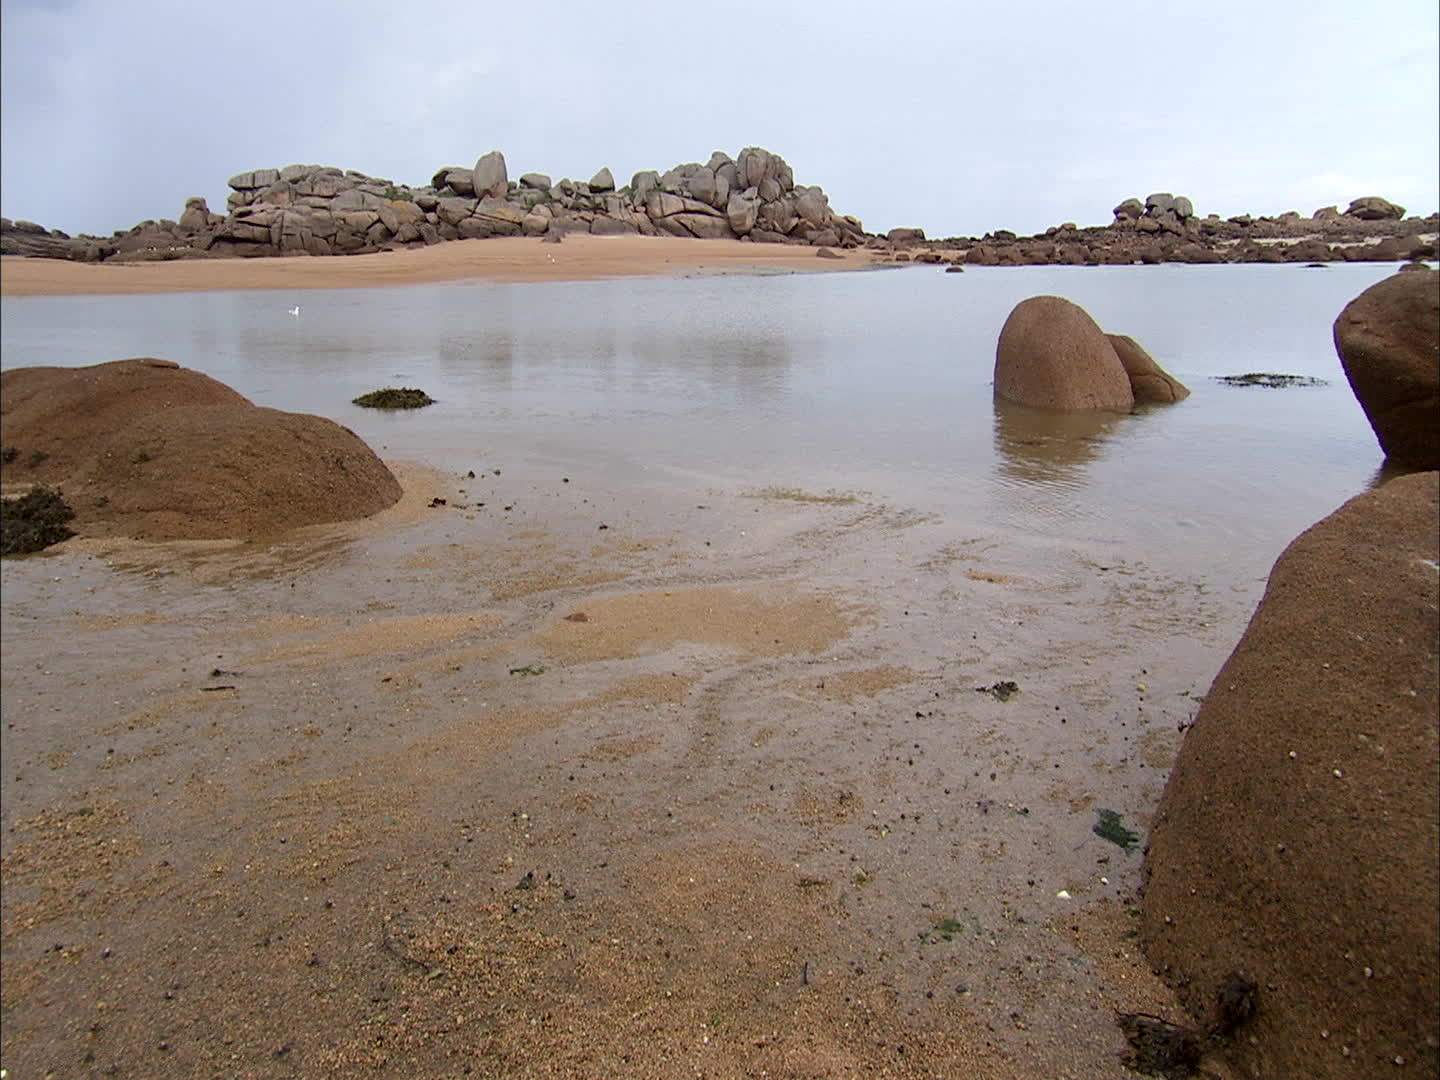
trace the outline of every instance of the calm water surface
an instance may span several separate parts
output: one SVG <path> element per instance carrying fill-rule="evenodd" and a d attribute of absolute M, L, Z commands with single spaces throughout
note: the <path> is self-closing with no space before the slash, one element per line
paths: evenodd
<path fill-rule="evenodd" d="M 970 269 L 956 276 L 920 269 L 853 274 L 701 277 L 519 285 L 472 283 L 365 290 L 205 293 L 134 297 L 6 298 L 3 303 L 3 366 L 84 365 L 140 354 L 169 358 L 228 383 L 261 405 L 325 415 L 349 426 L 389 458 L 419 459 L 457 470 L 503 465 L 551 467 L 638 488 L 697 491 L 769 486 L 852 491 L 1016 536 L 1102 545 L 1201 574 L 1264 573 L 1288 539 L 1373 482 L 1382 456 L 1344 378 L 1331 341 L 1331 326 L 1344 304 L 1395 267 L 1347 264 L 1322 270 L 1283 265 Z M 997 333 L 1016 302 L 1047 292 L 1083 305 L 1107 331 L 1132 335 L 1194 392 L 1186 402 L 1111 419 L 1057 418 L 994 402 L 991 385 Z M 416 413 L 383 414 L 351 406 L 350 398 L 383 385 L 422 386 L 440 403 Z M 1212 377 L 1250 371 L 1286 372 L 1327 378 L 1326 387 L 1283 390 L 1226 387 Z"/>

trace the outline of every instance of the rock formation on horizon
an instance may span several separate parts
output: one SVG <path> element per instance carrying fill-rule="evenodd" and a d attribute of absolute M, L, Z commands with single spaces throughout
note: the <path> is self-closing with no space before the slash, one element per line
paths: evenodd
<path fill-rule="evenodd" d="M 1355 199 L 1344 214 L 1328 206 L 1307 219 L 1293 211 L 1275 218 L 1197 216 L 1190 198 L 1163 193 L 1121 201 L 1110 225 L 1082 228 L 1069 221 L 1029 238 L 1002 229 L 978 238 L 927 239 L 923 228 L 893 228 L 884 236 L 867 234 L 858 219 L 833 212 L 823 188 L 798 185 L 782 156 L 750 146 L 733 158 L 723 152 L 661 172 L 641 170 L 620 188 L 607 167 L 583 181 L 526 171 L 513 181 L 500 151 L 485 152 L 472 166 L 441 166 L 427 185 L 412 187 L 335 166 L 299 165 L 251 170 L 231 177 L 225 213 L 212 212 L 203 198 L 189 198 L 178 219 L 148 220 L 110 237 L 71 237 L 30 222 L 0 218 L 0 253 L 90 261 L 149 261 L 205 257 L 355 254 L 434 244 L 445 240 L 525 235 L 554 240 L 570 233 L 667 235 L 875 250 L 878 261 L 981 265 L 1102 264 L 1390 260 L 1433 256 L 1440 217 L 1403 219 L 1404 209 L 1376 196 Z"/>
<path fill-rule="evenodd" d="M 351 254 L 491 236 L 619 235 L 628 234 L 733 239 L 824 247 L 856 247 L 867 237 L 859 220 L 833 212 L 822 187 L 796 185 L 791 167 L 779 156 L 759 147 L 747 147 L 735 158 L 717 150 L 705 164 L 685 163 L 663 172 L 637 172 L 628 185 L 617 189 L 610 169 L 601 167 L 587 182 L 565 178 L 553 184 L 546 174 L 529 172 L 512 182 L 502 152 L 482 154 L 473 167 L 442 166 L 427 185 L 413 188 L 351 170 L 313 164 L 259 169 L 232 175 L 225 215 L 212 212 L 204 199 L 191 198 L 178 220 L 147 221 L 106 241 L 75 242 L 29 223 L 5 223 L 6 253 L 130 261 L 193 257 Z"/>

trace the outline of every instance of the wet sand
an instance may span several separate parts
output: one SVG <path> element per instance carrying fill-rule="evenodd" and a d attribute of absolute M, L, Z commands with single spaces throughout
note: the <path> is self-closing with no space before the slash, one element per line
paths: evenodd
<path fill-rule="evenodd" d="M 539 238 L 499 238 L 445 242 L 431 247 L 343 257 L 221 258 L 123 264 L 86 264 L 48 259 L 8 257 L 0 261 L 0 294 L 17 296 L 145 293 L 224 290 L 357 288 L 470 280 L 525 282 L 593 279 L 622 276 L 718 273 L 814 272 L 864 268 L 871 263 L 869 252 L 835 251 L 841 258 L 821 258 L 814 247 L 666 237 L 596 237 L 573 234 L 560 243 L 542 243 Z"/>
<path fill-rule="evenodd" d="M 1251 592 L 1221 594 L 1100 553 L 1004 538 L 857 493 L 820 495 L 762 487 L 667 494 L 605 488 L 578 463 L 567 477 L 513 468 L 471 479 L 405 465 L 403 503 L 368 522 L 320 527 L 268 544 L 72 541 L 52 554 L 3 562 L 3 1056 L 10 1075 L 449 1076 L 583 1077 L 1123 1077 L 1115 1009 L 1180 1015 L 1138 951 L 1134 902 L 1142 857 L 1095 834 L 1098 809 L 1115 810 L 1142 841 L 1182 731 L 1250 614 Z M 1007 680 L 1020 689 L 1005 701 L 986 689 Z"/>

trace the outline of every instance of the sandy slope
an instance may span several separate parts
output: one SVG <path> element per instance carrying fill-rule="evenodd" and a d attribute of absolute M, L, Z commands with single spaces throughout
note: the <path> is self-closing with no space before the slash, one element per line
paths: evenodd
<path fill-rule="evenodd" d="M 407 496 L 371 522 L 317 527 L 277 543 L 72 541 L 58 553 L 3 563 L 3 1055 L 11 1075 L 280 1076 L 753 1077 L 1121 1077 L 1114 1009 L 1174 1012 L 1133 938 L 1140 857 L 1094 835 L 1097 808 L 1115 809 L 1143 837 L 1184 724 L 1248 615 L 1250 598 L 1200 600 L 1194 583 L 1037 541 L 1031 547 L 855 493 L 607 490 L 577 462 L 566 478 L 517 467 L 471 479 L 396 466 Z M 1021 687 L 1007 702 L 979 690 L 1004 679 Z"/>
<path fill-rule="evenodd" d="M 840 252 L 842 259 L 818 258 L 815 248 L 718 240 L 575 235 L 555 245 L 532 238 L 501 238 L 448 242 L 428 248 L 344 257 L 191 260 L 135 264 L 85 264 L 45 259 L 5 258 L 0 264 L 0 290 L 4 295 L 113 294 L 246 289 L 298 289 L 385 286 L 477 279 L 524 282 L 700 272 L 782 272 L 854 269 L 869 265 L 869 253 Z"/>

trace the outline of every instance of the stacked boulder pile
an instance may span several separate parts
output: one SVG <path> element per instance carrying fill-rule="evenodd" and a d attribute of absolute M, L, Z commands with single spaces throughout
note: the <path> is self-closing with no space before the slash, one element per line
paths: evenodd
<path fill-rule="evenodd" d="M 437 170 L 428 186 L 413 188 L 351 170 L 312 165 L 259 169 L 232 176 L 225 215 L 212 212 L 204 199 L 190 198 L 178 220 L 147 221 L 105 240 L 52 233 L 30 223 L 3 222 L 4 253 L 80 259 L 134 261 L 199 257 L 354 254 L 492 236 L 560 237 L 568 233 L 662 235 L 855 248 L 867 238 L 860 220 L 835 213 L 821 187 L 797 185 L 784 157 L 753 146 L 733 158 L 717 150 L 705 164 L 685 163 L 663 172 L 641 171 L 620 188 L 607 167 L 583 182 L 530 172 L 512 180 L 501 152 L 487 152 L 471 167 L 447 166 Z"/>
<path fill-rule="evenodd" d="M 0 254 L 94 261 L 143 261 L 207 257 L 356 254 L 493 236 L 537 236 L 553 241 L 571 233 L 665 235 L 811 245 L 818 248 L 868 248 L 877 262 L 991 266 L 1380 261 L 1435 259 L 1440 216 L 1406 217 L 1404 208 L 1376 195 L 1354 199 L 1343 213 L 1335 206 L 1271 217 L 1199 215 L 1189 197 L 1162 192 L 1119 202 L 1108 225 L 1083 228 L 1069 221 L 1027 237 L 1002 228 L 979 237 L 928 238 L 921 227 L 894 228 L 884 235 L 867 234 L 857 218 L 835 213 L 821 187 L 797 185 L 783 157 L 751 146 L 733 158 L 717 150 L 704 164 L 689 162 L 662 172 L 639 171 L 622 187 L 606 167 L 584 181 L 527 172 L 511 180 L 503 154 L 492 150 L 472 165 L 439 168 L 426 186 L 412 187 L 338 167 L 305 165 L 258 169 L 231 177 L 225 213 L 212 212 L 203 198 L 189 198 L 178 219 L 148 220 L 110 237 L 72 236 L 29 222 L 0 218 Z"/>

